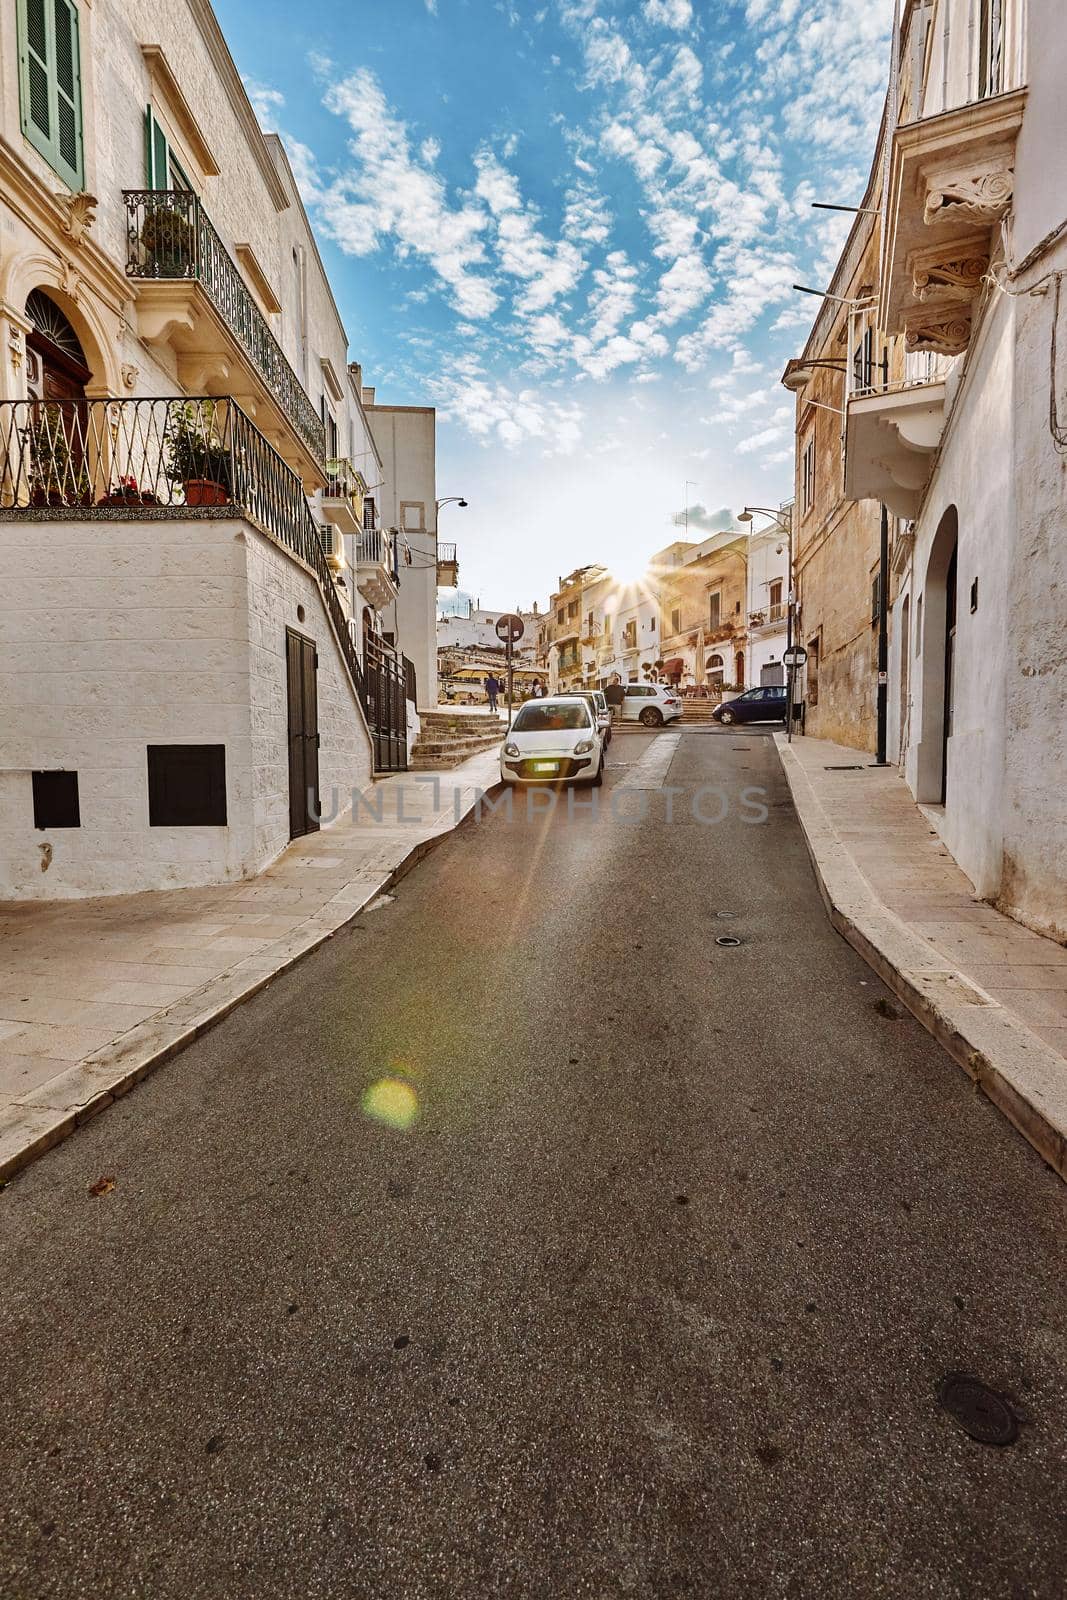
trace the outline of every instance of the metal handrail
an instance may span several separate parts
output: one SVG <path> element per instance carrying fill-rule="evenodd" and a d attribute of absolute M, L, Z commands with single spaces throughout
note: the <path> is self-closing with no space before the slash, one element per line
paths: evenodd
<path fill-rule="evenodd" d="M 319 464 L 325 461 L 325 429 L 321 419 L 198 198 L 191 191 L 131 190 L 123 192 L 126 214 L 127 255 L 126 276 L 136 279 L 161 280 L 190 279 L 200 283 Z"/>

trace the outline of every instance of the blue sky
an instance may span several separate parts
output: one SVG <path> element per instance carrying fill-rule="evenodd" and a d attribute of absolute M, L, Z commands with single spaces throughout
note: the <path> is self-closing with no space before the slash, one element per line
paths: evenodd
<path fill-rule="evenodd" d="M 466 495 L 471 507 L 442 513 L 442 537 L 457 539 L 463 587 L 493 607 L 545 598 L 560 573 L 600 560 L 629 575 L 676 534 L 673 520 L 688 501 L 692 530 L 745 503 L 774 504 L 792 492 L 792 399 L 777 383 L 785 360 L 800 348 L 817 302 L 792 291 L 792 282 L 825 283 L 848 219 L 810 209 L 812 199 L 858 203 L 867 177 L 886 81 L 892 0 L 403 0 L 294 7 L 276 0 L 222 0 L 218 15 L 263 122 L 286 139 L 348 330 L 352 354 L 385 400 L 438 406 L 438 493 Z"/>

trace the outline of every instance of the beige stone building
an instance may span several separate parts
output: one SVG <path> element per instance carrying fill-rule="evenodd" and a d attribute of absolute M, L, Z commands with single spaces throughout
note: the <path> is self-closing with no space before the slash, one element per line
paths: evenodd
<path fill-rule="evenodd" d="M 826 300 L 801 358 L 787 368 L 786 383 L 797 392 L 797 576 L 801 643 L 818 646 L 808 676 L 808 732 L 871 748 L 877 680 L 873 622 L 880 506 L 889 520 L 887 747 L 928 820 L 982 895 L 1040 931 L 1067 939 L 1067 625 L 1067 399 L 1061 354 L 1067 339 L 1067 33 L 1061 7 L 1029 0 L 906 0 L 894 35 L 886 113 L 864 205 L 875 214 L 858 218 L 829 288 L 843 300 Z"/>
<path fill-rule="evenodd" d="M 748 537 L 729 531 L 711 538 L 698 547 L 676 543 L 654 559 L 662 624 L 659 645 L 660 674 L 671 681 L 708 687 L 713 691 L 745 685 L 748 618 Z"/>
<path fill-rule="evenodd" d="M 262 133 L 207 0 L 12 0 L 0 8 L 0 623 L 4 758 L 0 782 L 0 895 L 58 896 L 210 883 L 261 870 L 291 839 L 319 826 L 319 793 L 361 785 L 376 771 L 404 765 L 410 730 L 404 632 L 419 634 L 410 618 L 394 620 L 396 650 L 383 637 L 404 585 L 403 538 L 431 553 L 437 532 L 431 442 L 416 449 L 418 492 L 383 481 L 389 430 L 373 429 L 336 306 L 281 143 Z M 433 585 L 424 584 L 426 641 L 434 637 Z"/>

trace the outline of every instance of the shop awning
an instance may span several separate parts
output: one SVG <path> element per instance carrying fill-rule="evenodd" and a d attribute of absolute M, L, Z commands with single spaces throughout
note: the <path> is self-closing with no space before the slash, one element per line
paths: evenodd
<path fill-rule="evenodd" d="M 680 676 L 686 669 L 684 659 L 675 657 L 665 661 L 661 670 L 668 676 Z"/>

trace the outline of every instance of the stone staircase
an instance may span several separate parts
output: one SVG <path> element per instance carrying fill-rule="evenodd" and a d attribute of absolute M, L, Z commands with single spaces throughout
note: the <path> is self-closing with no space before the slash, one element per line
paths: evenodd
<path fill-rule="evenodd" d="M 471 756 L 498 746 L 506 731 L 506 720 L 484 712 L 442 708 L 437 710 L 420 712 L 420 732 L 409 763 L 409 770 L 422 771 L 444 770 L 454 767 Z"/>
<path fill-rule="evenodd" d="M 705 698 L 683 698 L 682 721 L 683 725 L 713 725 L 713 713 L 719 705 L 719 701 Z"/>

